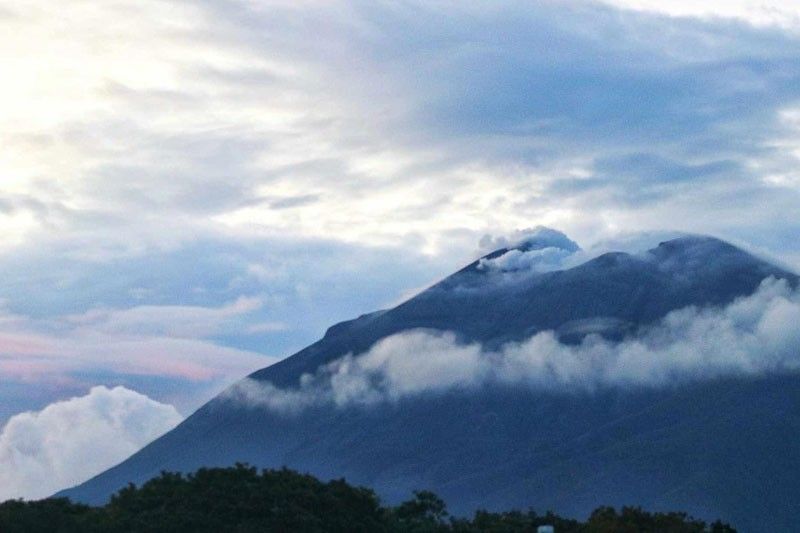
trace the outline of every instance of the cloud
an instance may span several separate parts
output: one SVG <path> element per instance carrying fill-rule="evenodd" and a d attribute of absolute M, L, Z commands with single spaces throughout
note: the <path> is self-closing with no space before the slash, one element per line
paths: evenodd
<path fill-rule="evenodd" d="M 517 249 L 510 250 L 495 258 L 489 259 L 480 259 L 478 269 L 489 270 L 495 270 L 503 272 L 545 272 L 562 269 L 565 261 L 573 252 L 553 247 L 547 247 L 539 249 L 525 251 Z"/>
<path fill-rule="evenodd" d="M 0 160 L 1 290 L 12 313 L 27 319 L 0 331 L 11 355 L 2 356 L 0 390 L 7 408 L 12 386 L 81 377 L 83 386 L 100 373 L 137 371 L 154 379 L 146 393 L 156 395 L 162 372 L 188 382 L 248 372 L 261 353 L 287 355 L 315 340 L 328 324 L 392 303 L 405 288 L 423 286 L 467 263 L 478 237 L 542 224 L 562 228 L 586 247 L 562 260 L 566 267 L 594 252 L 593 242 L 611 239 L 624 232 L 668 228 L 744 242 L 800 266 L 800 200 L 796 170 L 800 156 L 800 61 L 785 51 L 797 48 L 798 34 L 783 24 L 751 24 L 751 14 L 794 11 L 770 2 L 769 10 L 733 7 L 727 1 L 692 8 L 687 2 L 628 1 L 432 3 L 414 0 L 401 3 L 210 0 L 180 4 L 165 0 L 122 0 L 112 3 L 30 1 L 9 3 L 0 19 L 5 67 L 13 71 L 0 87 Z M 557 269 L 558 251 L 545 258 L 514 253 L 505 258 L 509 268 Z M 258 298 L 264 307 L 249 314 L 221 317 L 222 309 L 241 298 Z M 738 19 L 663 16 L 664 9 L 675 14 L 734 14 Z M 63 318 L 83 315 L 84 327 Z"/>
<path fill-rule="evenodd" d="M 97 382 L 131 386 L 161 401 L 169 401 L 187 414 L 243 376 L 277 361 L 276 357 L 258 351 L 232 347 L 225 342 L 226 334 L 263 339 L 282 332 L 286 326 L 278 323 L 260 322 L 249 315 L 260 308 L 261 301 L 251 298 L 241 298 L 219 307 L 185 306 L 141 306 L 125 309 L 100 308 L 80 314 L 37 317 L 12 313 L 5 309 L 0 316 L 0 425 L 16 412 L 36 409 L 66 394 L 80 391 Z M 251 331 L 252 323 L 260 325 Z"/>
<path fill-rule="evenodd" d="M 36 499 L 46 497 L 57 491 L 79 483 L 114 465 L 175 426 L 182 420 L 174 407 L 160 403 L 124 387 L 109 388 L 98 386 L 91 389 L 87 395 L 54 403 L 37 412 L 28 412 L 16 415 L 7 422 L 0 433 L 0 501 L 13 498 Z"/>
<path fill-rule="evenodd" d="M 0 256 L 0 291 L 6 300 L 0 307 L 0 425 L 16 412 L 38 409 L 66 394 L 75 394 L 98 382 L 132 387 L 159 401 L 166 401 L 187 414 L 238 379 L 297 351 L 319 338 L 330 324 L 391 304 L 406 287 L 430 283 L 456 269 L 463 260 L 457 255 L 445 258 L 409 252 L 400 246 L 375 248 L 314 239 L 277 238 L 245 240 L 233 236 L 220 240 L 212 239 L 170 250 L 162 250 L 100 261 L 71 257 L 69 248 L 32 246 L 18 255 Z M 27 391 L 33 388 L 47 393 L 33 397 Z"/>
<path fill-rule="evenodd" d="M 259 309 L 262 304 L 258 299 L 243 297 L 218 308 L 183 306 L 142 306 L 126 309 L 97 309 L 78 315 L 40 319 L 10 313 L 0 316 L 0 370 L 5 378 L 33 380 L 42 377 L 92 372 L 101 369 L 123 375 L 169 376 L 188 380 L 207 381 L 218 379 L 232 379 L 274 361 L 272 357 L 220 345 L 210 340 L 243 316 Z M 247 325 L 239 324 L 242 330 Z"/>
<path fill-rule="evenodd" d="M 516 230 L 509 235 L 494 236 L 486 233 L 479 241 L 480 250 L 484 253 L 489 253 L 504 248 L 517 248 L 534 249 L 555 248 L 573 252 L 577 251 L 581 248 L 563 232 L 540 225 L 536 227 Z"/>
<path fill-rule="evenodd" d="M 26 240 L 66 245 L 76 257 L 109 258 L 179 247 L 207 235 L 255 238 L 278 235 L 421 248 L 431 255 L 470 249 L 471 237 L 454 244 L 453 232 L 509 231 L 536 222 L 563 227 L 586 243 L 627 228 L 652 229 L 675 225 L 681 230 L 742 236 L 747 229 L 786 225 L 799 204 L 792 175 L 797 155 L 783 147 L 799 137 L 789 117 L 799 98 L 800 65 L 784 52 L 796 46 L 797 35 L 774 28 L 710 19 L 669 18 L 650 12 L 663 3 L 621 0 L 610 5 L 594 2 L 522 2 L 432 5 L 414 1 L 397 6 L 359 2 L 303 3 L 303 10 L 286 2 L 206 1 L 188 5 L 156 0 L 89 9 L 80 2 L 62 2 L 58 9 L 38 0 L 14 6 L 15 16 L 1 20 L 17 73 L 2 89 L 3 142 L 10 154 L 1 161 L 5 247 L 16 250 Z M 744 1 L 702 7 L 705 13 L 781 13 L 797 11 L 767 2 L 768 9 Z M 784 238 L 776 250 L 797 245 Z M 309 42 L 309 32 L 326 38 Z"/>
<path fill-rule="evenodd" d="M 792 372 L 800 370 L 800 333 L 796 327 L 800 320 L 800 294 L 783 281 L 770 278 L 751 296 L 739 298 L 724 308 L 685 308 L 669 314 L 660 322 L 618 343 L 590 334 L 578 345 L 561 344 L 553 331 L 541 332 L 522 342 L 506 344 L 496 351 L 485 351 L 479 344 L 461 344 L 453 333 L 421 330 L 400 333 L 381 340 L 366 353 L 346 356 L 301 377 L 299 388 L 285 389 L 248 379 L 225 392 L 225 398 L 282 412 L 294 413 L 314 404 L 333 404 L 341 407 L 399 400 L 410 396 L 456 389 L 473 389 L 489 383 L 560 392 L 589 391 L 605 387 L 664 387 L 691 381 L 730 376 L 753 376 L 773 372 Z"/>
<path fill-rule="evenodd" d="M 513 272 L 536 273 L 562 269 L 568 258 L 580 250 L 579 246 L 562 232 L 541 226 L 534 228 L 516 231 L 511 237 L 493 237 L 487 234 L 480 240 L 479 244 L 484 253 L 508 249 L 499 255 L 495 254 L 479 259 L 478 269 L 493 272 Z"/>
<path fill-rule="evenodd" d="M 673 16 L 708 18 L 726 18 L 745 22 L 758 26 L 774 26 L 791 31 L 800 31 L 800 7 L 781 1 L 744 0 L 725 0 L 709 1 L 700 3 L 689 0 L 674 0 L 670 2 L 661 2 L 657 0 L 602 0 L 607 3 L 624 8 L 655 12 Z"/>
<path fill-rule="evenodd" d="M 148 305 L 119 310 L 109 309 L 95 309 L 83 314 L 66 316 L 65 320 L 81 329 L 110 334 L 144 334 L 183 338 L 206 338 L 216 336 L 220 330 L 238 317 L 249 314 L 262 308 L 263 304 L 258 298 L 248 297 L 240 297 L 235 301 L 216 308 L 193 306 Z"/>

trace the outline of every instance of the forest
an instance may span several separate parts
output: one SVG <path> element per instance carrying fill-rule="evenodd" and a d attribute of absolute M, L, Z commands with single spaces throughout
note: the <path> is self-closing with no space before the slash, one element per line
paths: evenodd
<path fill-rule="evenodd" d="M 0 504 L 0 533 L 183 532 L 291 532 L 480 533 L 535 533 L 540 525 L 552 525 L 557 533 L 728 533 L 737 531 L 731 526 L 719 521 L 707 523 L 680 512 L 650 512 L 634 507 L 599 507 L 584 521 L 561 517 L 550 512 L 539 514 L 535 510 L 498 512 L 478 511 L 471 517 L 458 517 L 449 515 L 445 502 L 430 491 L 417 491 L 406 501 L 395 506 L 385 505 L 371 489 L 350 485 L 344 480 L 322 481 L 312 476 L 286 469 L 261 471 L 248 465 L 239 464 L 228 468 L 203 468 L 192 474 L 166 472 L 138 487 L 132 484 L 116 493 L 104 507 L 92 507 L 57 498 L 34 501 L 11 500 Z"/>

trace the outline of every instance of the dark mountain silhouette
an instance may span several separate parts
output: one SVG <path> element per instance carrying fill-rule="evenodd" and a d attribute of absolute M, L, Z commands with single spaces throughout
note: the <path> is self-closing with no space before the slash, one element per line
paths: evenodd
<path fill-rule="evenodd" d="M 319 403 L 291 416 L 217 397 L 176 428 L 119 465 L 62 494 L 79 501 L 98 504 L 129 482 L 142 482 L 165 470 L 190 471 L 202 466 L 225 466 L 241 460 L 262 467 L 286 466 L 326 478 L 346 477 L 348 481 L 373 487 L 391 503 L 418 489 L 434 489 L 456 513 L 467 513 L 479 508 L 534 507 L 582 517 L 600 505 L 639 505 L 656 510 L 680 509 L 702 518 L 723 518 L 745 531 L 794 531 L 800 494 L 800 375 L 778 374 L 683 382 L 663 387 L 607 387 L 592 392 L 548 390 L 488 384 L 479 389 L 413 396 L 396 402 L 344 408 Z M 690 236 L 664 242 L 644 254 L 607 253 L 566 270 L 496 269 L 492 262 L 529 252 L 559 249 L 571 254 L 578 248 L 562 235 L 546 234 L 544 239 L 534 239 L 493 252 L 391 310 L 375 312 L 329 328 L 324 338 L 287 359 L 253 374 L 250 379 L 290 389 L 299 386 L 301 376 L 345 355 L 362 353 L 386 336 L 416 328 L 454 331 L 462 342 L 479 342 L 490 349 L 551 329 L 564 344 L 577 343 L 589 332 L 617 341 L 685 306 L 721 306 L 754 292 L 765 278 L 775 277 L 797 286 L 799 277 L 715 238 Z"/>

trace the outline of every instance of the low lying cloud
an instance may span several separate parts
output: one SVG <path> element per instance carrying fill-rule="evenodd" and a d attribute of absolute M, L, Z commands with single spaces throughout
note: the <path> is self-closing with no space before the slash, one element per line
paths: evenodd
<path fill-rule="evenodd" d="M 87 395 L 51 404 L 39 412 L 27 412 L 12 417 L 0 433 L 0 501 L 15 498 L 35 499 L 46 497 L 59 490 L 78 484 L 123 460 L 146 444 L 173 428 L 181 421 L 181 416 L 173 406 L 157 402 L 143 395 L 123 387 L 108 388 L 99 386 L 91 389 Z"/>
<path fill-rule="evenodd" d="M 738 299 L 724 308 L 686 308 L 670 313 L 659 323 L 622 342 L 608 341 L 597 335 L 589 335 L 578 346 L 560 343 L 553 331 L 541 332 L 523 342 L 507 344 L 497 351 L 486 351 L 478 344 L 461 344 L 454 333 L 426 330 L 414 330 L 387 337 L 361 356 L 348 355 L 322 367 L 316 373 L 303 375 L 298 389 L 281 389 L 269 384 L 247 379 L 227 391 L 226 398 L 291 414 L 315 404 L 333 404 L 337 406 L 368 405 L 415 395 L 457 389 L 469 389 L 490 383 L 532 387 L 540 390 L 589 391 L 602 387 L 633 386 L 659 387 L 689 381 L 732 375 L 757 375 L 765 373 L 800 370 L 800 295 L 783 280 L 767 279 L 753 295 Z"/>

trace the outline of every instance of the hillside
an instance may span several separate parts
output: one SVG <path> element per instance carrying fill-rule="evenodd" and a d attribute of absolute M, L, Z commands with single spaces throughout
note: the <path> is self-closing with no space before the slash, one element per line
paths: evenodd
<path fill-rule="evenodd" d="M 456 513 L 527 506 L 531 501 L 569 516 L 586 516 L 599 505 L 638 505 L 657 510 L 681 509 L 705 519 L 720 517 L 753 532 L 766 524 L 774 531 L 790 531 L 796 521 L 791 510 L 800 504 L 800 439 L 800 376 L 788 370 L 797 350 L 792 323 L 778 323 L 772 307 L 792 304 L 798 276 L 711 237 L 681 237 L 640 253 L 613 252 L 560 268 L 548 260 L 554 254 L 570 257 L 578 253 L 564 236 L 545 240 L 531 240 L 489 254 L 399 306 L 332 327 L 320 341 L 277 364 L 256 373 L 204 406 L 178 427 L 120 465 L 63 494 L 82 502 L 102 503 L 129 482 L 141 483 L 164 470 L 191 471 L 202 466 L 227 466 L 241 460 L 261 467 L 289 466 L 329 480 L 341 477 L 373 487 L 384 500 L 395 504 L 419 486 L 436 490 Z"/>

